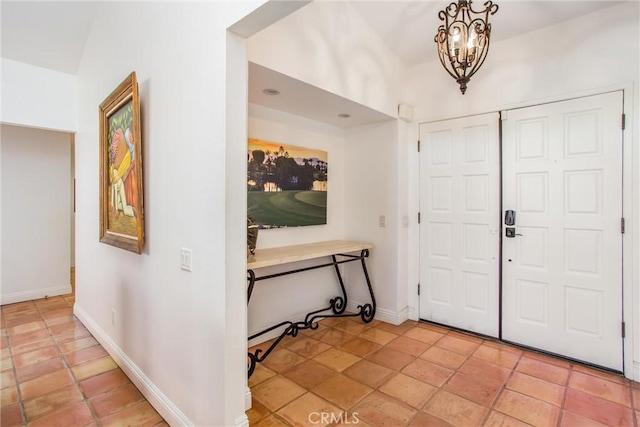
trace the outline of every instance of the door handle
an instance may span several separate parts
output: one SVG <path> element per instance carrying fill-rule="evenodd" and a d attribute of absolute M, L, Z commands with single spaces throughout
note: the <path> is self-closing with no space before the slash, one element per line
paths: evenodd
<path fill-rule="evenodd" d="M 522 234 L 518 233 L 516 233 L 516 228 L 514 227 L 506 227 L 505 230 L 505 236 L 509 238 L 513 238 L 517 236 L 523 236 Z"/>

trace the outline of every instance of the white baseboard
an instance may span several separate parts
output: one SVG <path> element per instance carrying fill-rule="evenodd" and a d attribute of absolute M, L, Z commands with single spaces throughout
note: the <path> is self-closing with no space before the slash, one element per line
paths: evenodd
<path fill-rule="evenodd" d="M 377 307 L 376 312 L 374 318 L 381 321 L 395 325 L 399 325 L 408 319 L 408 308 L 403 309 L 399 312 L 395 312 L 390 310 Z M 364 305 L 364 303 L 356 301 L 350 301 L 347 305 L 347 310 L 355 313 L 359 312 L 358 305 Z"/>
<path fill-rule="evenodd" d="M 409 307 L 406 307 L 403 309 L 395 315 L 396 321 L 398 323 L 393 323 L 395 326 L 399 325 L 403 323 L 407 320 L 409 319 Z"/>
<path fill-rule="evenodd" d="M 247 411 L 252 408 L 252 397 L 250 388 L 247 385 L 245 393 L 245 410 Z"/>
<path fill-rule="evenodd" d="M 408 310 L 408 319 L 416 321 L 420 320 L 419 319 L 419 315 L 418 311 L 416 307 L 409 307 Z"/>
<path fill-rule="evenodd" d="M 242 416 L 235 420 L 234 427 L 249 427 L 249 420 L 245 413 L 243 416 Z"/>
<path fill-rule="evenodd" d="M 50 288 L 44 288 L 33 290 L 0 295 L 0 305 L 12 304 L 27 301 L 62 295 L 70 294 L 72 290 L 70 283 L 69 285 Z"/>
<path fill-rule="evenodd" d="M 633 363 L 633 378 L 630 378 L 633 380 L 637 382 L 640 382 L 640 363 L 635 361 Z"/>
<path fill-rule="evenodd" d="M 185 414 L 181 412 L 161 390 L 157 388 L 147 376 L 142 371 L 122 350 L 93 320 L 77 303 L 74 307 L 74 313 L 90 332 L 94 337 L 105 349 L 113 359 L 150 403 L 166 421 L 170 426 L 185 426 L 194 425 Z M 236 424 L 239 426 L 248 426 L 248 419 L 246 424 Z"/>

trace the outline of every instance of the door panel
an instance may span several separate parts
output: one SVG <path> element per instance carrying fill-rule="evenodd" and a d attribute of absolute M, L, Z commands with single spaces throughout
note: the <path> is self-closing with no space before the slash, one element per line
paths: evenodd
<path fill-rule="evenodd" d="M 620 123 L 622 111 L 622 92 L 617 92 L 573 100 L 508 111 L 502 121 L 503 135 L 503 208 L 516 210 L 515 238 L 503 236 L 502 250 L 503 256 L 502 282 L 503 296 L 502 315 L 503 339 L 622 371 L 622 236 L 620 232 L 620 220 L 622 212 L 622 132 Z"/>
<path fill-rule="evenodd" d="M 421 283 L 420 318 L 492 336 L 498 336 L 499 226 L 499 171 L 498 114 L 483 115 L 420 125 L 421 148 L 420 157 L 420 208 L 422 220 L 420 226 L 420 277 Z"/>

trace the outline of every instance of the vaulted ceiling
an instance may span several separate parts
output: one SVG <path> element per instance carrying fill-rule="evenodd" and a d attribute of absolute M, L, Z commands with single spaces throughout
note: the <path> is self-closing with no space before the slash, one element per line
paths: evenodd
<path fill-rule="evenodd" d="M 101 3 L 89 1 L 4 1 L 0 2 L 0 15 L 1 55 L 5 58 L 71 74 L 77 74 L 86 39 Z M 348 1 L 361 16 L 407 67 L 435 59 L 434 36 L 439 23 L 438 11 L 448 6 L 449 1 L 404 0 L 376 1 L 355 0 Z M 511 37 L 541 28 L 620 3 L 619 1 L 539 1 L 497 0 L 499 11 L 492 19 L 494 41 Z M 350 101 L 332 98 L 318 88 L 317 96 L 327 104 L 326 112 L 309 112 L 308 117 L 343 127 L 355 125 L 335 120 L 335 112 Z M 279 79 L 280 83 L 283 76 L 261 67 L 251 67 L 250 78 L 255 83 L 259 81 L 261 86 L 268 86 L 270 79 Z M 250 101 L 287 111 L 287 106 L 267 105 L 274 102 L 284 104 L 283 100 L 263 97 L 258 87 L 250 88 Z M 362 111 L 373 119 L 380 119 L 374 111 Z M 301 111 L 300 105 L 289 105 L 288 111 Z M 479 8 L 484 0 L 476 0 Z M 307 87 L 303 89 L 313 91 L 314 87 Z M 301 82 L 289 82 L 295 86 Z"/>

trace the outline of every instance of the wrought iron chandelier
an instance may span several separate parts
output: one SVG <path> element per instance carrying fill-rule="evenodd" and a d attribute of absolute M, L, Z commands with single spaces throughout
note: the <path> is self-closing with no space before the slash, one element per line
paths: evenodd
<path fill-rule="evenodd" d="M 465 93 L 469 80 L 482 65 L 488 53 L 491 29 L 491 25 L 488 21 L 489 14 L 494 15 L 497 11 L 499 6 L 491 1 L 486 1 L 484 5 L 485 9 L 481 11 L 473 11 L 471 0 L 458 0 L 439 12 L 438 17 L 444 24 L 440 25 L 434 40 L 437 44 L 439 58 L 446 71 L 459 83 L 461 92 Z"/>

